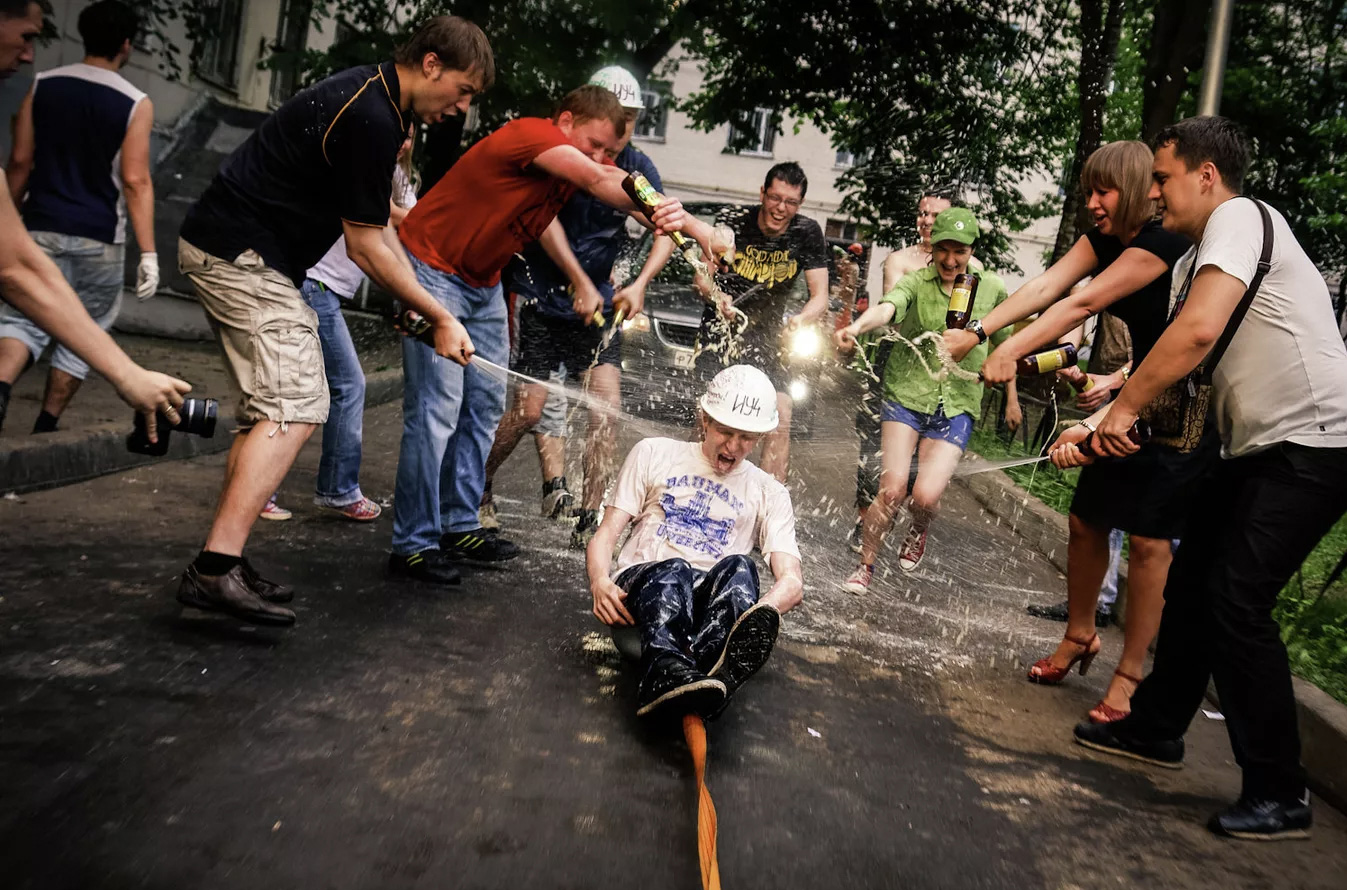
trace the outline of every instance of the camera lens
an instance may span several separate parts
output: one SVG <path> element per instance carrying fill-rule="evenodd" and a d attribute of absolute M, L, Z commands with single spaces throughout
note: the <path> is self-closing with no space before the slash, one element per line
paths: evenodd
<path fill-rule="evenodd" d="M 209 438 L 213 436 L 217 419 L 218 402 L 213 399 L 185 399 L 179 412 L 180 422 L 173 428 L 180 431 L 199 436 Z"/>

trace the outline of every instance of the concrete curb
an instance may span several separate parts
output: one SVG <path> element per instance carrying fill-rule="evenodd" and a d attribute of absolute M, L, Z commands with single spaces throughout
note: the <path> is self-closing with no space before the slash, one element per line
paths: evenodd
<path fill-rule="evenodd" d="M 1347 814 L 1347 707 L 1307 681 L 1293 676 L 1302 746 L 1302 760 L 1308 775 L 1308 784 L 1313 793 L 1340 811 Z M 990 471 L 956 478 L 955 482 L 968 489 L 987 510 L 1010 525 L 1011 529 L 1042 554 L 1062 572 L 1066 573 L 1069 530 L 1067 519 L 1022 489 L 1003 471 Z M 1125 612 L 1125 563 L 1120 569 L 1117 611 L 1120 620 Z M 1219 705 L 1213 688 L 1209 687 L 1208 697 Z"/>
<path fill-rule="evenodd" d="M 100 427 L 76 431 L 59 431 L 39 437 L 20 437 L 13 440 L 13 445 L 0 453 L 0 492 L 20 493 L 70 484 L 98 476 L 162 461 L 190 458 L 226 450 L 232 444 L 232 436 L 220 433 L 210 439 L 178 434 L 171 437 L 169 454 L 161 458 L 151 458 L 126 451 L 125 440 L 130 424 L 126 424 L 106 424 Z M 365 407 L 377 405 L 399 398 L 403 390 L 402 368 L 391 368 L 367 374 Z"/>

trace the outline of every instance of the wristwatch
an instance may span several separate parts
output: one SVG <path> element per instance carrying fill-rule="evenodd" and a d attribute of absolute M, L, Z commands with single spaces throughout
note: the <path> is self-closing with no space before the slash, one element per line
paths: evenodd
<path fill-rule="evenodd" d="M 984 331 L 982 323 L 979 319 L 973 319 L 966 325 L 965 329 L 969 332 L 973 333 L 977 336 L 979 344 L 983 344 L 988 340 L 988 334 Z"/>

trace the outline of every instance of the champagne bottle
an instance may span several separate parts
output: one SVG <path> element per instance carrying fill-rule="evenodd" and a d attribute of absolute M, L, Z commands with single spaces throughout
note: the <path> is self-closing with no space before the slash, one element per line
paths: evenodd
<path fill-rule="evenodd" d="M 664 200 L 664 196 L 658 192 L 644 175 L 638 172 L 632 172 L 622 181 L 622 189 L 649 219 Z M 696 243 L 679 232 L 673 232 L 668 234 L 680 251 L 697 265 L 699 261 L 697 255 L 698 247 Z"/>
<path fill-rule="evenodd" d="M 971 319 L 972 311 L 978 285 L 978 278 L 972 274 L 965 272 L 956 276 L 952 286 L 946 317 L 946 325 L 948 329 L 964 329 Z"/>
<path fill-rule="evenodd" d="M 1075 364 L 1077 360 L 1077 352 L 1074 345 L 1067 343 L 1058 345 L 1046 350 L 1026 356 L 1018 361 L 1016 366 L 1018 375 L 1029 376 L 1050 373 Z"/>
<path fill-rule="evenodd" d="M 1152 431 L 1148 422 L 1143 419 L 1138 418 L 1129 429 L 1128 437 L 1130 441 L 1139 446 L 1144 445 L 1151 437 Z M 1078 445 L 1079 449 L 1087 456 L 1095 458 L 1105 457 L 1094 448 L 1094 432 L 1092 431 L 1083 442 Z"/>

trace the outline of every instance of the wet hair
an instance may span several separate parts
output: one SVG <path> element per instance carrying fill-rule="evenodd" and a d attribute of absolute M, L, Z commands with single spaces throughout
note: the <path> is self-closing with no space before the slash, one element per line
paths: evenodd
<path fill-rule="evenodd" d="M 776 163 L 768 171 L 764 179 L 763 188 L 764 192 L 770 188 L 773 182 L 778 180 L 790 186 L 799 186 L 802 200 L 807 192 L 808 182 L 806 174 L 797 162 L 790 161 Z"/>
<path fill-rule="evenodd" d="M 577 125 L 590 120 L 607 120 L 612 124 L 616 133 L 620 138 L 625 132 L 628 122 L 625 112 L 615 94 L 605 87 L 589 84 L 573 90 L 563 98 L 554 115 L 554 120 L 564 112 L 571 112 Z"/>
<path fill-rule="evenodd" d="M 483 91 L 493 84 L 495 77 L 494 55 L 486 36 L 476 24 L 460 16 L 440 15 L 427 20 L 406 43 L 394 50 L 394 62 L 406 66 L 420 66 L 425 56 L 434 53 L 447 70 L 481 74 Z"/>
<path fill-rule="evenodd" d="M 134 40 L 140 26 L 139 17 L 131 8 L 118 0 L 101 0 L 86 7 L 78 17 L 77 27 L 82 39 L 86 55 L 109 60 L 115 59 L 127 41 Z"/>
<path fill-rule="evenodd" d="M 1118 232 L 1134 232 L 1156 215 L 1157 202 L 1148 197 L 1152 182 L 1153 151 L 1145 144 L 1138 141 L 1115 141 L 1102 146 L 1090 155 L 1083 166 L 1080 179 L 1080 187 L 1087 196 L 1095 189 L 1116 189 L 1120 195 L 1114 217 L 1114 230 Z"/>
<path fill-rule="evenodd" d="M 1235 122 L 1222 116 L 1211 115 L 1186 118 L 1159 131 L 1152 141 L 1152 146 L 1155 150 L 1171 144 L 1176 157 L 1183 161 L 1189 171 L 1209 161 L 1216 167 L 1225 185 L 1233 191 L 1240 192 L 1250 163 L 1250 148 L 1247 136 Z"/>
<path fill-rule="evenodd" d="M 52 10 L 48 0 L 0 0 L 0 18 L 12 19 L 27 16 L 30 7 L 34 4 L 39 6 L 44 15 L 50 14 Z"/>

